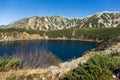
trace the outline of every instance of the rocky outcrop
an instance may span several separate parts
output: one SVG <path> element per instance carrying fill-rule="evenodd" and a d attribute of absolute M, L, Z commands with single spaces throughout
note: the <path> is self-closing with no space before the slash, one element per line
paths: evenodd
<path fill-rule="evenodd" d="M 70 61 L 66 61 L 66 62 L 60 64 L 60 68 L 68 71 L 72 69 L 77 67 L 79 63 L 83 63 L 87 61 L 88 60 L 90 56 L 85 56 L 83 57 L 79 57 L 81 58 L 74 59 Z"/>
<path fill-rule="evenodd" d="M 54 74 L 59 74 L 60 72 L 59 68 L 56 66 L 50 66 L 48 69 L 51 74 L 56 75 Z"/>
<path fill-rule="evenodd" d="M 104 50 L 112 45 L 117 44 L 119 41 L 120 43 L 120 36 L 116 36 L 118 37 L 115 37 L 106 41 L 103 42 L 99 47 L 94 50 L 96 51 L 100 51 Z"/>
<path fill-rule="evenodd" d="M 103 28 L 115 27 L 119 27 L 120 25 L 120 12 L 102 12 L 95 14 L 84 18 L 82 19 L 77 18 L 71 19 L 61 16 L 49 16 L 51 17 L 45 16 L 41 17 L 35 16 L 30 18 L 26 18 L 22 19 L 10 24 L 6 25 L 5 29 L 6 28 L 22 28 L 26 29 L 39 30 L 45 30 L 43 31 L 50 30 L 58 30 L 68 28 L 74 27 L 85 28 L 99 28 L 103 27 L 101 28 L 105 27 Z M 3 26 L 2 27 L 3 29 Z"/>
<path fill-rule="evenodd" d="M 42 39 L 42 37 L 38 34 L 29 34 L 26 32 L 1 32 L 0 35 L 0 41 L 9 41 L 22 40 L 27 40 L 38 39 Z"/>
<path fill-rule="evenodd" d="M 85 18 L 81 20 L 80 25 L 81 23 L 80 27 L 87 27 L 94 28 L 92 27 L 97 28 L 105 28 L 116 27 L 120 26 L 120 12 L 101 12 L 96 14 L 95 14 Z"/>

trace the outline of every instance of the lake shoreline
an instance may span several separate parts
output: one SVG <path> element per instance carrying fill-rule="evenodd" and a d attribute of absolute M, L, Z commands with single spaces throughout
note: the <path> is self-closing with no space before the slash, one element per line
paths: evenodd
<path fill-rule="evenodd" d="M 77 41 L 81 41 L 94 42 L 101 42 L 103 41 L 89 39 L 77 39 L 73 38 L 75 39 L 46 39 L 49 40 L 72 40 Z"/>
<path fill-rule="evenodd" d="M 74 38 L 70 39 L 66 39 L 60 38 L 62 39 L 54 38 L 50 38 L 48 39 L 21 39 L 9 40 L 0 40 L 0 42 L 8 42 L 21 41 L 30 41 L 37 40 L 35 41 L 40 40 L 64 40 L 62 41 L 67 40 L 76 41 L 80 41 L 93 42 L 98 42 L 99 43 L 103 41 L 98 40 L 86 39 L 76 39 Z"/>

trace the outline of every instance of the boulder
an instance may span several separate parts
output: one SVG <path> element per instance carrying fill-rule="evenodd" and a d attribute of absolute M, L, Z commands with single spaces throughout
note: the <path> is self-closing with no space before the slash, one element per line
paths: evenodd
<path fill-rule="evenodd" d="M 56 74 L 59 74 L 60 73 L 60 69 L 56 66 L 50 66 L 48 69 L 50 73 L 54 74 L 52 75 Z"/>
<path fill-rule="evenodd" d="M 42 80 L 49 80 L 45 77 L 42 77 Z"/>

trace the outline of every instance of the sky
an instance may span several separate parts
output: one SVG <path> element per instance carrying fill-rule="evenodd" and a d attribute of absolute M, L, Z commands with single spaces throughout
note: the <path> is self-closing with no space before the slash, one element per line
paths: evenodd
<path fill-rule="evenodd" d="M 120 0 L 0 0 L 0 25 L 5 25 L 20 19 L 28 17 L 37 16 L 52 16 L 56 15 L 63 16 L 70 18 L 83 18 L 92 14 L 93 14 L 104 11 L 108 11 L 112 12 L 116 11 L 120 11 Z"/>

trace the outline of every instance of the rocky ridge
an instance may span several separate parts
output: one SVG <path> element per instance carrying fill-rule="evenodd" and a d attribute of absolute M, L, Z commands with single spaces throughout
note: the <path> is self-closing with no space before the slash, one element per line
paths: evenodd
<path fill-rule="evenodd" d="M 43 17 L 36 16 L 29 18 L 25 18 L 9 24 L 4 27 L 7 28 L 22 28 L 26 29 L 39 30 L 45 30 L 43 31 L 50 30 L 58 30 L 68 28 L 74 27 L 85 28 L 99 28 L 103 27 L 101 28 L 105 27 L 103 28 L 115 27 L 119 27 L 120 25 L 120 12 L 99 12 L 101 13 L 97 13 L 93 15 L 83 18 L 84 19 L 76 18 L 71 19 L 61 16 L 41 16 Z M 4 25 L 0 26 L 3 28 Z"/>

